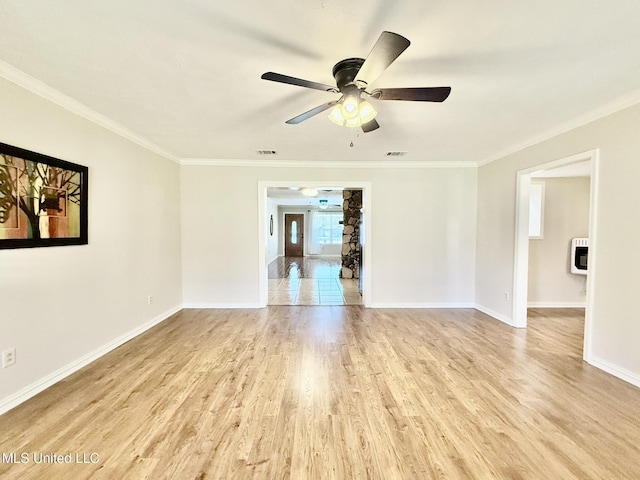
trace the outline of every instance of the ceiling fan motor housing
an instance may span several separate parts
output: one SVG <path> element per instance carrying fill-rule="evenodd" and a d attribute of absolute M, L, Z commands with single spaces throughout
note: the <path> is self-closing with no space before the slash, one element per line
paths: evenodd
<path fill-rule="evenodd" d="M 338 62 L 333 68 L 333 75 L 336 81 L 337 86 L 340 91 L 344 93 L 344 88 L 349 85 L 352 84 L 365 60 L 361 58 L 350 58 Z"/>

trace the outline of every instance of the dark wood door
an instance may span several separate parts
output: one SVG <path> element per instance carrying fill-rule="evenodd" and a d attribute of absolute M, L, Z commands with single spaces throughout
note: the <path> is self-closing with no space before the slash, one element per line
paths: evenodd
<path fill-rule="evenodd" d="M 303 257 L 304 222 L 304 214 L 285 214 L 285 247 L 284 252 L 285 256 Z"/>

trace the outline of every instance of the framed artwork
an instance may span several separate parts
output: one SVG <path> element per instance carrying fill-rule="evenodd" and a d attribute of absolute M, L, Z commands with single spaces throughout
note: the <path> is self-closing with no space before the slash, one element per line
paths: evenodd
<path fill-rule="evenodd" d="M 88 244 L 88 168 L 59 159 L 9 145 L 0 142 L 0 249 L 22 248 Z"/>

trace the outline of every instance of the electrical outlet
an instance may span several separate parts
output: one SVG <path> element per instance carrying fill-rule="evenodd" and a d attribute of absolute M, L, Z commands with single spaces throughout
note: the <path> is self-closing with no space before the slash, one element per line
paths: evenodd
<path fill-rule="evenodd" d="M 154 300 L 153 295 L 149 295 L 148 298 L 148 305 L 152 305 L 154 302 Z"/>
<path fill-rule="evenodd" d="M 3 351 L 2 352 L 2 368 L 6 368 L 15 364 L 16 362 L 16 351 L 15 347 L 13 348 L 7 349 Z"/>
<path fill-rule="evenodd" d="M 509 300 L 509 294 L 508 292 L 504 292 L 504 300 L 505 302 Z"/>

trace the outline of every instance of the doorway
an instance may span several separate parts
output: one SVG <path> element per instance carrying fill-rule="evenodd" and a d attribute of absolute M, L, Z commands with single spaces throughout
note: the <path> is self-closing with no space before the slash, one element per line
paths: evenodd
<path fill-rule="evenodd" d="M 284 214 L 284 253 L 285 257 L 304 257 L 304 214 Z"/>
<path fill-rule="evenodd" d="M 316 189 L 320 191 L 327 189 L 326 185 L 334 185 L 343 190 L 362 190 L 362 209 L 363 223 L 368 229 L 371 224 L 371 182 L 361 182 L 333 180 L 328 182 L 306 181 L 258 181 L 259 222 L 258 227 L 258 248 L 260 288 L 260 305 L 264 307 L 268 306 L 270 281 L 269 274 L 274 258 L 270 253 L 273 249 L 273 244 L 278 235 L 277 223 L 282 221 L 280 235 L 284 236 L 286 229 L 284 215 L 280 216 L 274 209 L 272 200 L 268 196 L 268 189 L 282 189 L 297 190 Z M 371 285 L 371 275 L 375 268 L 371 255 L 371 236 L 367 230 L 366 236 L 367 244 L 363 251 L 362 262 L 367 266 L 362 277 L 362 289 L 361 296 L 357 279 L 351 279 L 355 286 L 355 293 L 360 299 L 359 304 L 366 306 L 370 305 Z M 311 240 L 304 237 L 310 228 L 307 224 L 308 218 L 303 218 L 302 223 L 303 229 L 298 237 L 302 248 L 302 255 L 308 253 L 305 249 L 310 248 L 312 254 L 317 248 Z M 329 268 L 322 259 L 310 256 L 299 258 L 304 262 L 299 266 L 305 271 L 316 271 L 321 271 L 313 266 L 308 262 L 321 264 L 322 272 L 326 268 L 335 269 L 333 264 Z M 322 278 L 317 278 L 315 288 L 319 289 L 329 283 Z M 274 235 L 270 235 L 270 223 L 272 215 L 277 229 Z M 289 239 L 293 234 L 293 218 L 291 218 L 291 230 L 286 235 Z M 361 238 L 365 239 L 365 232 L 361 230 Z M 325 252 L 319 252 L 317 256 L 322 257 Z M 290 255 L 281 250 L 280 255 Z M 300 228 L 300 223 L 296 223 L 296 228 Z M 338 282 L 343 279 L 332 279 Z M 343 294 L 347 293 L 343 287 Z"/>
<path fill-rule="evenodd" d="M 584 338 L 583 359 L 588 362 L 591 354 L 591 320 L 595 271 L 596 240 L 598 167 L 599 150 L 593 150 L 558 160 L 541 164 L 531 168 L 519 171 L 517 177 L 515 250 L 514 259 L 513 310 L 513 326 L 523 328 L 527 326 L 529 261 L 529 217 L 531 182 L 533 176 L 538 172 L 568 166 L 582 162 L 590 161 L 590 175 L 591 179 L 589 200 L 590 204 L 589 219 L 589 272 L 586 283 L 586 300 L 584 330 Z"/>

